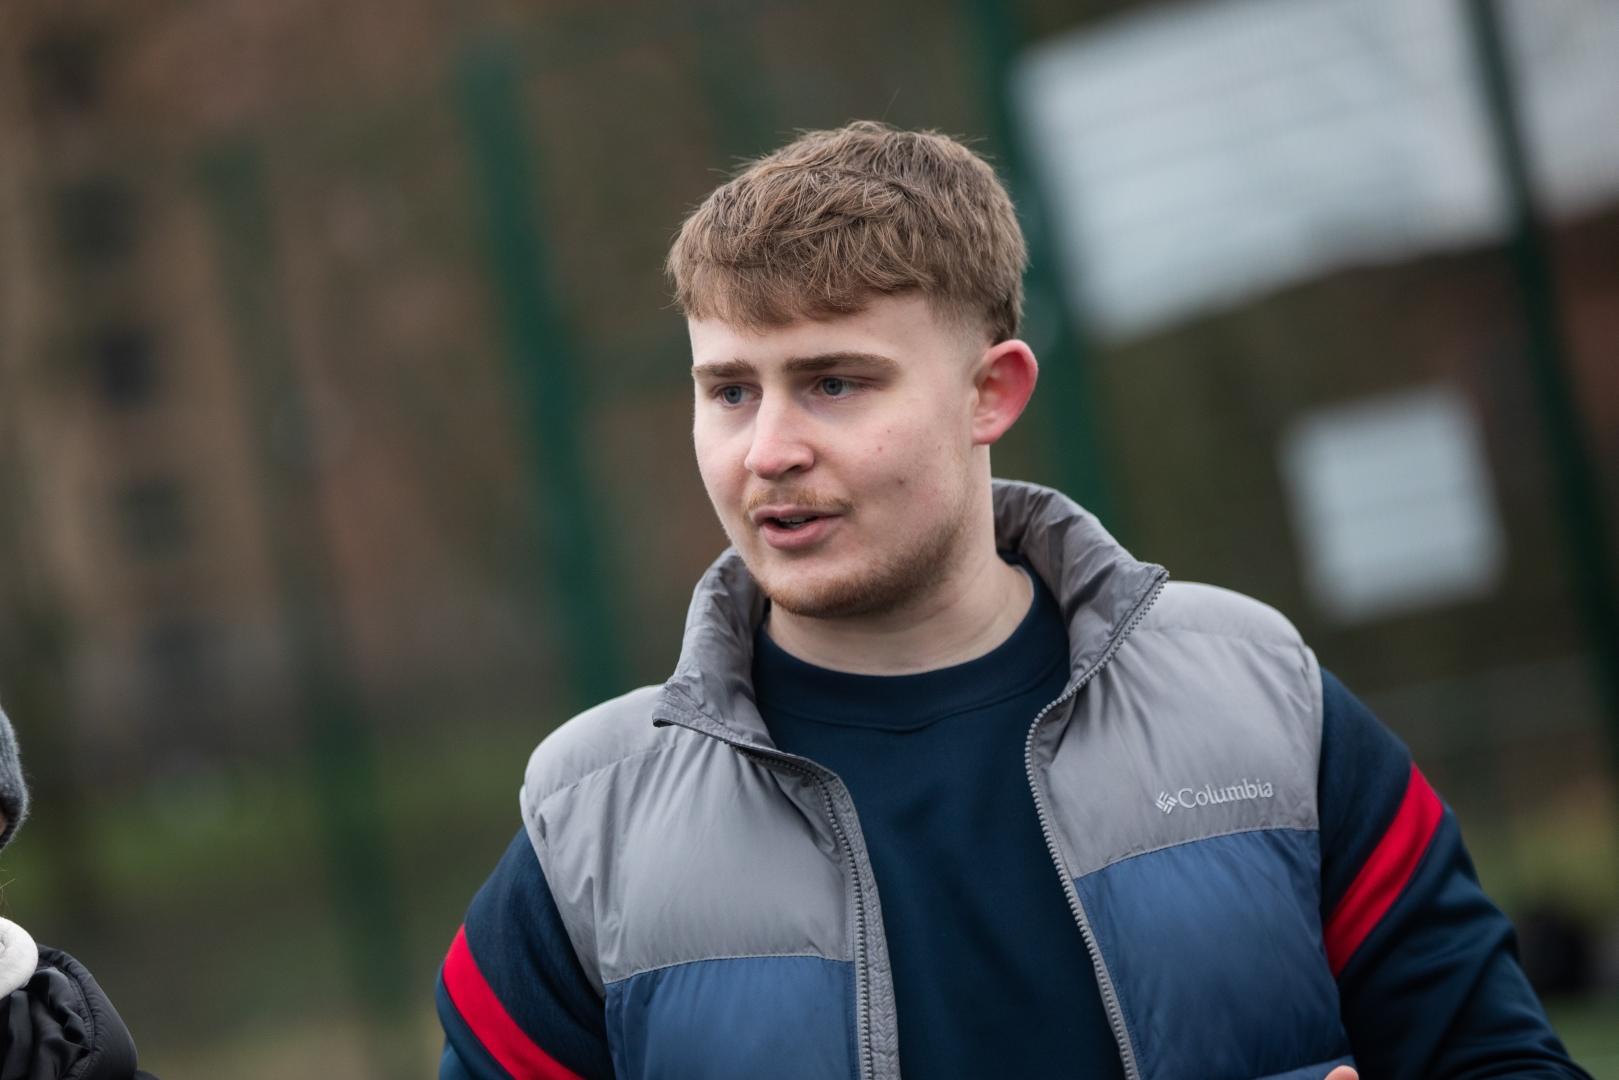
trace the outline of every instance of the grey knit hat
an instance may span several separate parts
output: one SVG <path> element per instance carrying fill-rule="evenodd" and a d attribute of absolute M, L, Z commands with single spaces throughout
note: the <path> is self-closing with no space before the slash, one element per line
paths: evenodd
<path fill-rule="evenodd" d="M 0 849 L 9 843 L 27 815 L 28 809 L 28 794 L 21 767 L 16 740 L 11 724 L 4 711 L 0 709 L 0 813 L 5 817 L 5 828 L 0 833 Z"/>

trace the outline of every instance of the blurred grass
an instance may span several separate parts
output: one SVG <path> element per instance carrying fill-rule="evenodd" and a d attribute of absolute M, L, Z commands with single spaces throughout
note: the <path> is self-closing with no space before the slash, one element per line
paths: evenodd
<path fill-rule="evenodd" d="M 356 1021 L 342 1019 L 318 1021 L 266 1030 L 245 1030 L 224 1044 L 192 1049 L 167 1046 L 141 1049 L 141 1066 L 163 1080 L 283 1080 L 294 1077 L 320 1077 L 324 1080 L 370 1080 L 365 1032 Z M 420 1076 L 429 1077 L 435 1060 L 424 1053 Z"/>
<path fill-rule="evenodd" d="M 279 1028 L 246 1030 L 224 1043 L 193 1049 L 174 1047 L 141 1050 L 141 1066 L 163 1080 L 283 1080 L 318 1077 L 322 1080 L 372 1080 L 377 1072 L 367 1058 L 367 1033 L 352 1016 L 319 1019 Z M 413 1039 L 404 1056 L 417 1075 L 435 1078 L 444 1040 L 435 1015 L 419 1015 L 412 1026 Z"/>
<path fill-rule="evenodd" d="M 1548 1012 L 1556 1029 L 1576 1061 L 1586 1068 L 1595 1080 L 1619 1080 L 1619 995 L 1610 994 L 1600 998 L 1554 1002 L 1548 1005 Z"/>
<path fill-rule="evenodd" d="M 365 1076 L 366 1040 L 349 995 L 344 946 L 328 899 L 318 816 L 304 766 L 295 760 L 189 773 L 139 791 L 95 797 L 88 808 L 86 837 L 94 896 L 90 920 L 69 920 L 55 888 L 52 859 L 26 827 L 0 860 L 0 912 L 85 962 L 109 993 L 141 1046 L 143 1064 L 164 1080 L 253 1080 L 292 1076 Z M 422 1018 L 420 1047 L 405 1048 L 424 1079 L 436 1074 L 438 1038 L 431 1000 L 436 968 L 470 900 L 520 826 L 517 796 L 528 754 L 547 729 L 531 720 L 450 717 L 430 730 L 377 747 L 376 772 L 405 918 L 414 1014 Z"/>
<path fill-rule="evenodd" d="M 1540 905 L 1551 904 L 1600 926 L 1619 921 L 1619 821 L 1613 787 L 1599 775 L 1549 792 L 1537 805 L 1521 808 L 1507 817 L 1463 804 L 1455 808 L 1482 884 L 1493 900 L 1511 915 Z"/>

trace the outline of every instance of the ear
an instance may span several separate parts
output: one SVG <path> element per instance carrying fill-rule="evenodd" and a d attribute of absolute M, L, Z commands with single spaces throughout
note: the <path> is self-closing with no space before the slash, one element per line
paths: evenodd
<path fill-rule="evenodd" d="M 974 379 L 976 396 L 972 418 L 972 440 L 974 445 L 989 445 L 997 442 L 1019 417 L 1032 396 L 1038 377 L 1038 364 L 1030 347 L 1021 340 L 1014 339 L 999 343 L 986 350 L 976 365 Z"/>

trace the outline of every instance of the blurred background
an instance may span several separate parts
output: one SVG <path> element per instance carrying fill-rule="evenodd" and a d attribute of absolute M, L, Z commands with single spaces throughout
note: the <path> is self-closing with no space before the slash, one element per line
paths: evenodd
<path fill-rule="evenodd" d="M 723 545 L 690 456 L 687 346 L 659 267 L 679 218 L 737 163 L 805 129 L 870 117 L 972 137 L 1012 184 L 1033 248 L 1027 334 L 1044 363 L 1035 407 L 995 454 L 998 474 L 1059 485 L 1091 506 L 1139 556 L 1273 603 L 1298 624 L 1329 666 L 1396 728 L 1462 821 L 1485 885 L 1520 925 L 1525 963 L 1576 1054 L 1599 1077 L 1619 1077 L 1619 619 L 1613 595 L 1619 463 L 1619 3 L 1591 0 L 1217 0 L 1167 5 L 1108 0 L 552 0 L 11 0 L 0 8 L 0 697 L 19 731 L 35 815 L 0 861 L 0 911 L 94 970 L 164 1080 L 428 1078 L 437 1068 L 432 979 L 468 901 L 518 827 L 516 795 L 528 749 L 575 709 L 671 671 L 690 587 Z"/>

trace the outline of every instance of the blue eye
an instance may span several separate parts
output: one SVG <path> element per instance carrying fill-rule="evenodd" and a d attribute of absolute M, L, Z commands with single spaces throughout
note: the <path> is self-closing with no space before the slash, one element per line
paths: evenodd
<path fill-rule="evenodd" d="M 726 386 L 720 390 L 719 395 L 722 401 L 729 405 L 736 405 L 741 404 L 744 398 L 744 389 L 738 386 Z"/>
<path fill-rule="evenodd" d="M 823 379 L 821 383 L 822 391 L 829 396 L 841 396 L 847 393 L 851 388 L 850 384 L 845 380 L 836 377 Z"/>

